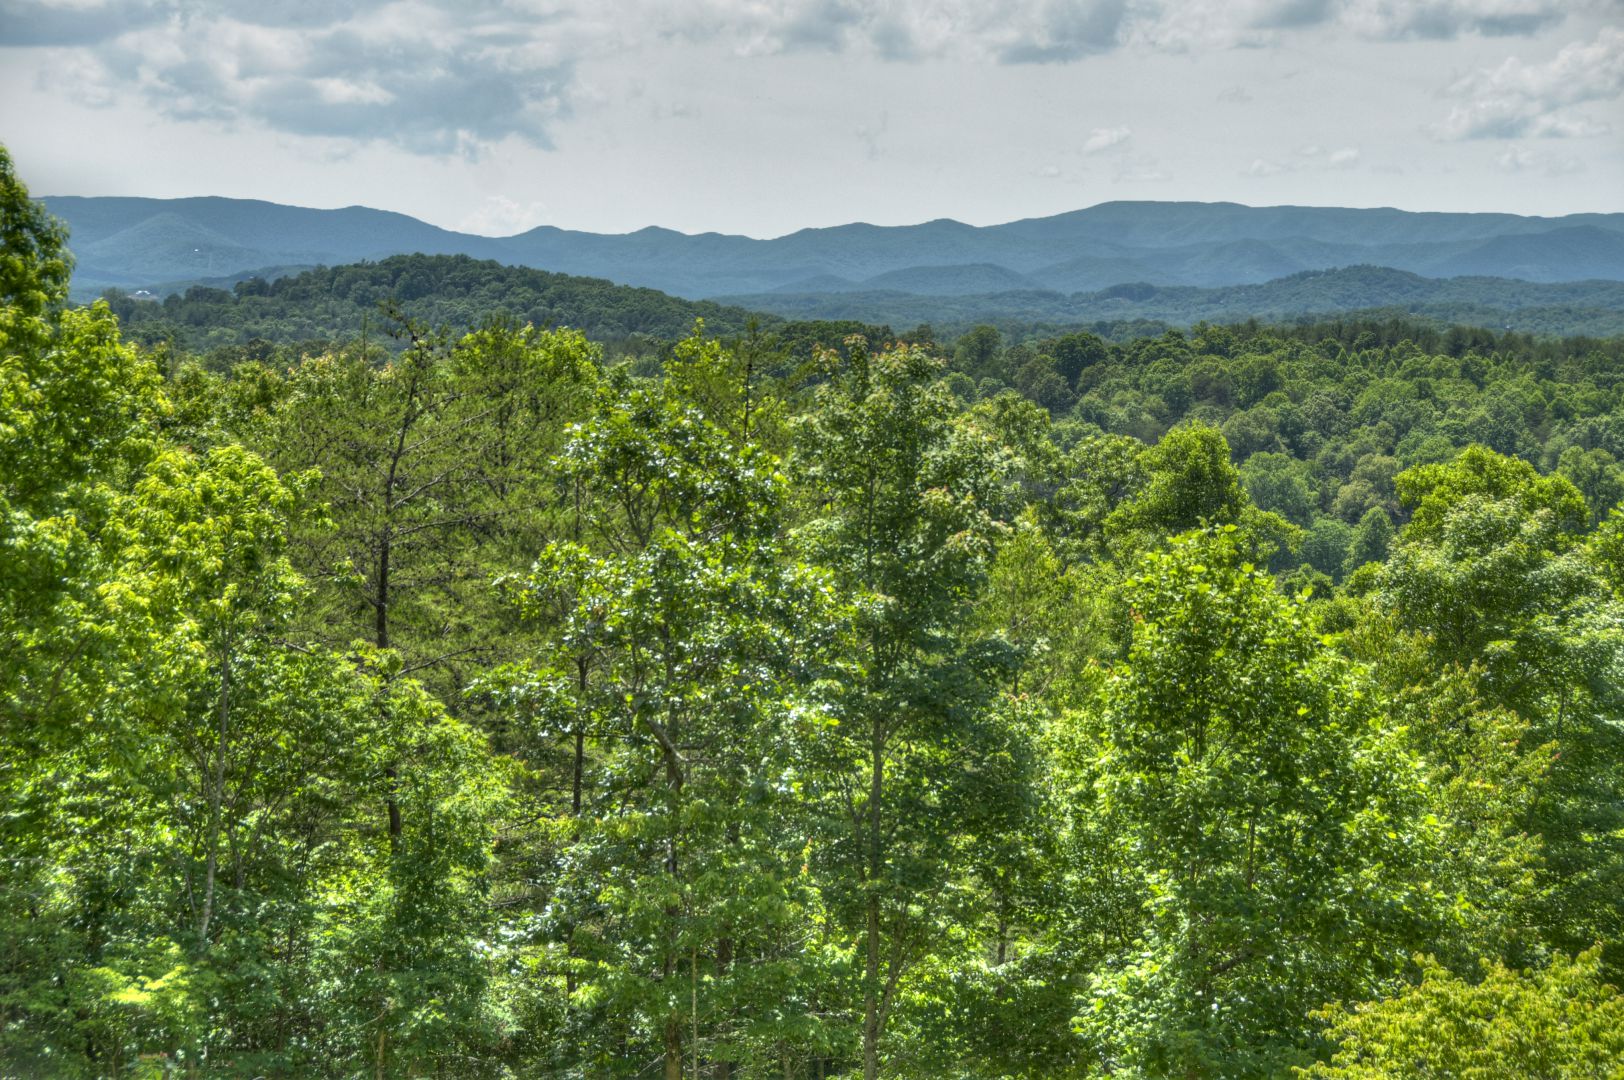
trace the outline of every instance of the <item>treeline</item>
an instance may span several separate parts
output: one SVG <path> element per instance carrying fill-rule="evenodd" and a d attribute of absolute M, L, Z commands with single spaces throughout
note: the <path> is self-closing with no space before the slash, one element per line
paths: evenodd
<path fill-rule="evenodd" d="M 103 298 L 129 340 L 153 349 L 166 371 L 187 356 L 213 371 L 226 371 L 245 361 L 283 367 L 312 355 L 352 349 L 381 359 L 403 351 L 410 339 L 398 331 L 407 322 L 448 334 L 459 334 L 494 323 L 575 328 L 601 346 L 607 358 L 642 360 L 642 371 L 657 371 L 659 362 L 702 321 L 707 331 L 777 365 L 778 376 L 807 364 L 816 348 L 837 346 L 853 333 L 874 344 L 897 339 L 890 328 L 842 320 L 807 322 L 785 321 L 703 301 L 688 302 L 654 290 L 452 256 L 414 255 L 311 271 L 269 282 L 257 278 L 239 282 L 230 290 L 200 286 L 155 301 L 112 290 Z M 931 329 L 922 326 L 913 336 L 928 340 Z"/>
<path fill-rule="evenodd" d="M 282 366 L 244 361 L 228 372 L 128 344 L 107 305 L 67 310 L 64 240 L 0 161 L 0 628 L 0 1072 L 23 1076 L 1214 1077 L 1613 1074 L 1623 1052 L 1624 733 L 1619 722 L 1624 518 L 1548 464 L 1616 411 L 1606 343 L 1543 359 L 1213 330 L 1114 347 L 1086 336 L 1012 347 L 972 334 L 953 351 L 852 337 L 805 368 L 747 337 L 734 348 L 696 334 L 659 362 L 610 364 L 583 334 L 496 322 L 451 338 L 404 323 L 399 353 L 353 344 Z M 1302 568 L 1318 521 L 1354 518 L 1353 475 L 1368 454 L 1400 461 L 1390 487 L 1370 481 L 1392 535 L 1344 554 L 1333 583 Z M 1257 481 L 1264 453 L 1309 489 L 1308 526 Z M 1495 415 L 1515 400 L 1527 447 L 1455 418 Z M 1398 460 L 1415 432 L 1460 443 Z M 1278 442 L 1229 445 L 1256 427 Z"/>
<path fill-rule="evenodd" d="M 1204 287 L 1129 282 L 1090 292 L 1067 293 L 1034 289 L 1003 291 L 959 289 L 951 295 L 933 295 L 935 288 L 912 291 L 857 289 L 827 292 L 769 292 L 724 296 L 719 300 L 789 318 L 843 317 L 904 326 L 926 321 L 955 334 L 981 323 L 993 323 L 1009 331 L 1021 326 L 1080 327 L 1102 322 L 1122 324 L 1157 322 L 1184 327 L 1197 323 L 1237 321 L 1252 317 L 1274 320 L 1320 319 L 1337 317 L 1402 318 L 1441 328 L 1454 324 L 1502 328 L 1543 336 L 1624 334 L 1624 283 L 1614 280 L 1544 283 L 1492 277 L 1428 278 L 1388 267 L 1367 265 L 1305 271 L 1257 284 Z"/>
<path fill-rule="evenodd" d="M 707 301 L 687 301 L 650 289 L 458 256 L 399 255 L 372 262 L 318 268 L 270 281 L 251 277 L 228 290 L 197 285 L 159 300 L 138 299 L 116 289 L 105 300 L 133 340 L 151 344 L 167 340 L 192 353 L 257 341 L 275 344 L 360 339 L 371 329 L 381 343 L 388 344 L 378 310 L 385 301 L 424 325 L 468 331 L 499 315 L 546 329 L 565 323 L 621 351 L 647 350 L 683 337 L 701 317 L 716 333 L 743 333 L 752 320 L 772 325 L 779 320 Z"/>

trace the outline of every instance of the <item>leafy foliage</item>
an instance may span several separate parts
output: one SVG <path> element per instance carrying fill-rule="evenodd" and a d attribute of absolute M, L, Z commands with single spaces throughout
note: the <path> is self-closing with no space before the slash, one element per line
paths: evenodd
<path fill-rule="evenodd" d="M 1393 974 L 1380 959 L 1435 918 L 1440 899 L 1417 873 L 1438 841 L 1421 818 L 1421 776 L 1377 715 L 1359 674 L 1317 640 L 1302 605 L 1280 595 L 1266 576 L 1242 561 L 1234 525 L 1175 538 L 1167 552 L 1148 555 L 1124 586 L 1135 621 L 1127 659 L 1105 680 L 1077 768 L 1090 777 L 1111 832 L 1113 850 L 1097 854 L 1142 885 L 1132 942 L 1094 975 L 1090 1004 L 1077 1020 L 1110 1070 L 1135 1075 L 1274 1075 L 1312 1052 L 1313 1031 L 1299 1003 L 1368 993 Z"/>
<path fill-rule="evenodd" d="M 726 340 L 701 325 L 627 359 L 578 332 L 524 325 L 471 286 L 436 332 L 397 309 L 386 321 L 398 340 L 198 357 L 174 343 L 143 347 L 106 304 L 66 307 L 63 232 L 28 200 L 0 156 L 0 1071 L 17 1076 L 1615 1076 L 1624 964 L 1624 522 L 1617 445 L 1620 343 L 1432 335 L 1387 324 L 1202 329 L 1113 345 L 1091 332 L 1012 342 L 990 326 L 938 347 L 928 326 L 897 342 L 888 330 L 851 324 L 748 327 Z M 366 290 L 337 270 L 281 292 L 191 298 L 276 320 L 328 316 L 310 281 Z"/>
<path fill-rule="evenodd" d="M 1617 1076 L 1624 1056 L 1624 998 L 1600 980 L 1598 957 L 1591 951 L 1571 961 L 1559 960 L 1540 972 L 1518 972 L 1497 964 L 1487 964 L 1482 981 L 1473 986 L 1434 963 L 1426 963 L 1420 984 L 1390 999 L 1327 1013 L 1338 1047 L 1329 1063 L 1313 1066 L 1301 1076 L 1371 1080 L 1390 1077 L 1523 1077 L 1584 1078 Z"/>

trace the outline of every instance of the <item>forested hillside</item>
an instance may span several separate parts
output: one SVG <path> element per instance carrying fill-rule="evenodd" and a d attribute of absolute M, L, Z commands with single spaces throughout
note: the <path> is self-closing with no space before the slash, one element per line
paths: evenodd
<path fill-rule="evenodd" d="M 669 335 L 696 312 L 673 300 L 625 294 L 544 276 L 594 315 L 593 335 L 554 325 L 552 294 L 466 261 L 386 260 L 172 309 L 240 311 L 247 336 L 325 345 L 224 364 L 241 334 L 139 344 L 148 306 L 69 306 L 66 234 L 25 192 L 0 151 L 0 1074 L 28 1077 L 630 1077 L 785 1078 L 1618 1076 L 1624 1048 L 1624 418 L 1624 338 L 1552 340 L 1392 321 L 1194 328 L 1114 343 L 1086 332 L 1005 341 L 990 325 L 941 341 L 856 325 L 749 328 L 728 309 L 705 309 L 705 331 L 618 362 L 592 336 Z M 414 299 L 400 285 L 431 266 L 449 270 Z"/>
<path fill-rule="evenodd" d="M 499 315 L 541 326 L 572 325 L 619 352 L 656 348 L 685 336 L 700 317 L 715 334 L 738 334 L 752 323 L 768 328 L 786 320 L 905 327 L 932 326 L 934 336 L 957 336 L 981 323 L 995 324 L 1014 337 L 1031 339 L 1083 326 L 1115 341 L 1199 323 L 1259 319 L 1310 322 L 1326 318 L 1401 319 L 1442 329 L 1461 324 L 1547 337 L 1566 335 L 1610 336 L 1624 333 L 1624 282 L 1599 281 L 1546 285 L 1495 279 L 1435 280 L 1373 266 L 1308 273 L 1263 284 L 1216 289 L 1129 285 L 1073 296 L 1041 292 L 924 296 L 899 293 L 764 294 L 731 298 L 731 303 L 681 300 L 658 291 L 450 256 L 414 255 L 234 283 L 229 289 L 195 285 L 155 301 L 111 290 L 106 298 L 129 336 L 144 343 L 167 341 L 199 353 L 256 342 L 286 345 L 357 338 L 380 326 L 379 303 L 389 302 L 417 321 L 465 331 Z"/>
<path fill-rule="evenodd" d="M 137 299 L 113 290 L 107 302 L 132 337 L 147 341 L 170 340 L 195 352 L 257 340 L 284 343 L 353 339 L 380 327 L 380 303 L 389 302 L 410 318 L 429 326 L 467 330 L 498 316 L 546 328 L 567 323 L 598 340 L 660 342 L 681 338 L 702 318 L 718 333 L 742 333 L 754 316 L 742 309 L 704 301 L 686 301 L 652 290 L 455 256 L 400 255 L 369 263 L 314 269 L 272 281 L 250 278 L 229 290 L 197 286 L 159 301 Z"/>
<path fill-rule="evenodd" d="M 1613 336 L 1624 334 L 1624 281 L 1598 280 L 1546 284 L 1492 277 L 1429 278 L 1380 266 L 1353 266 L 1302 272 L 1257 283 L 1222 287 L 1160 286 L 1137 280 L 1089 292 L 1067 293 L 1006 285 L 994 289 L 981 267 L 942 268 L 903 280 L 893 277 L 861 287 L 831 287 L 828 283 L 808 282 L 804 289 L 721 297 L 720 301 L 798 319 L 839 318 L 900 325 L 930 324 L 955 334 L 977 323 L 996 323 L 1008 328 L 1036 325 L 1052 327 L 1153 321 L 1176 326 L 1250 319 L 1296 320 L 1358 314 L 1370 318 L 1399 316 L 1443 326 L 1462 324 L 1556 336 L 1574 335 Z"/>

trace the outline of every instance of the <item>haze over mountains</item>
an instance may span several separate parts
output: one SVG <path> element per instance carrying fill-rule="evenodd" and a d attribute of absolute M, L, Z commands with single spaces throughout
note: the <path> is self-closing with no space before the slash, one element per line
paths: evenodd
<path fill-rule="evenodd" d="M 166 200 L 119 197 L 54 197 L 43 201 L 70 225 L 77 294 L 93 294 L 111 287 L 155 289 L 206 279 L 225 283 L 256 275 L 272 277 L 312 266 L 350 263 L 406 253 L 454 254 L 656 288 L 686 298 L 785 296 L 794 302 L 759 306 L 840 311 L 842 294 L 966 297 L 1025 292 L 1075 295 L 1138 282 L 1159 286 L 1229 287 L 1264 283 L 1310 270 L 1377 265 L 1432 278 L 1495 277 L 1542 283 L 1624 279 L 1624 213 L 1538 217 L 1287 206 L 1254 208 L 1231 203 L 1111 202 L 1064 214 L 980 227 L 945 219 L 909 226 L 848 225 L 803 230 L 770 240 L 710 233 L 691 235 L 653 227 L 617 236 L 542 227 L 501 239 L 441 229 L 402 214 L 357 207 L 325 210 L 213 197 Z"/>

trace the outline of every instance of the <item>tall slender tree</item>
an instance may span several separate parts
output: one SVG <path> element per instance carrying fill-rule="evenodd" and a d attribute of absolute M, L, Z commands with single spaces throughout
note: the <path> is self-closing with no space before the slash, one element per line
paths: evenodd
<path fill-rule="evenodd" d="M 991 693 L 1004 653 L 979 649 L 962 636 L 999 527 L 990 511 L 1003 494 L 981 438 L 954 421 L 953 395 L 939 382 L 940 364 L 921 347 L 901 346 L 873 355 L 855 338 L 845 361 L 826 353 L 825 381 L 802 425 L 795 461 L 819 510 L 799 531 L 806 552 L 829 568 L 857 606 L 854 644 L 829 705 L 839 724 L 826 730 L 817 747 L 818 785 L 831 830 L 817 850 L 824 891 L 858 958 L 863 1074 L 871 1080 L 881 1072 L 885 1032 L 909 975 L 957 915 L 950 886 L 969 803 L 958 797 L 985 727 L 992 722 Z M 996 807 L 1000 792 L 978 792 Z"/>

